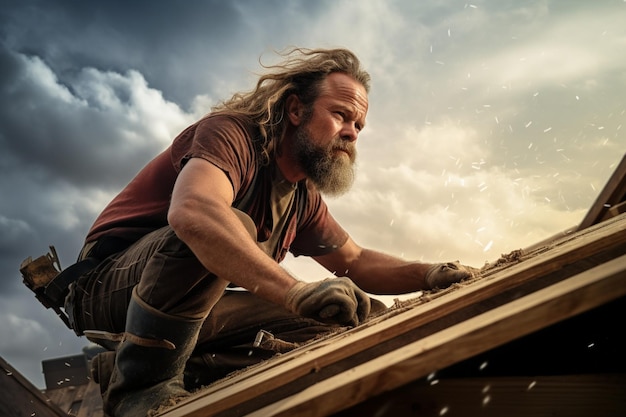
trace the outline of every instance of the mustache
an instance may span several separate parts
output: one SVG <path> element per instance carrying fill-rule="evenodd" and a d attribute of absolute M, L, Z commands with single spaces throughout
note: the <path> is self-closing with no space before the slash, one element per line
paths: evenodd
<path fill-rule="evenodd" d="M 332 146 L 332 150 L 335 151 L 343 151 L 347 153 L 352 159 L 356 153 L 356 146 L 351 142 L 347 142 L 340 139 L 334 141 Z"/>

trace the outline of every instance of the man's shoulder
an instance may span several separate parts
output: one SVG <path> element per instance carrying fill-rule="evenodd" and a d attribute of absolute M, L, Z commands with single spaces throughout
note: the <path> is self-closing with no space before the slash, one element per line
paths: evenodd
<path fill-rule="evenodd" d="M 215 113 L 211 113 L 196 122 L 196 126 L 203 128 L 216 128 L 214 127 L 227 128 L 229 127 L 242 129 L 251 132 L 255 130 L 256 126 L 254 122 L 248 117 L 234 113 L 220 112 Z"/>
<path fill-rule="evenodd" d="M 178 142 L 187 143 L 192 147 L 197 146 L 205 150 L 210 149 L 235 150 L 239 152 L 247 151 L 255 153 L 260 132 L 258 127 L 250 118 L 241 115 L 219 112 L 221 113 L 212 113 L 207 115 L 195 123 L 175 139 L 175 143 Z"/>

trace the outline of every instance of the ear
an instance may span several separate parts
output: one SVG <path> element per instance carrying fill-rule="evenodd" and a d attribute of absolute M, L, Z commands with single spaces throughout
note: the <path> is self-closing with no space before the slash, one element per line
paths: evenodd
<path fill-rule="evenodd" d="M 302 103 L 296 94 L 291 94 L 286 100 L 286 106 L 285 110 L 288 117 L 290 121 L 294 126 L 298 126 L 302 122 L 302 118 L 304 109 Z"/>

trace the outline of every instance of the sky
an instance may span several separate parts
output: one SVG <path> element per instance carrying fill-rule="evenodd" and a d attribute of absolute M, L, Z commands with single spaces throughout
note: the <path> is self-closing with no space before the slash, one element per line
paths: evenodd
<path fill-rule="evenodd" d="M 289 47 L 347 47 L 357 54 L 372 77 L 367 126 L 359 136 L 357 179 L 350 193 L 327 201 L 332 213 L 360 245 L 411 260 L 434 262 L 457 260 L 478 267 L 516 249 L 527 247 L 579 224 L 626 151 L 626 59 L 626 1 L 466 0 L 320 0 L 152 1 L 0 0 L 0 355 L 38 387 L 44 386 L 40 361 L 80 353 L 88 341 L 73 334 L 51 310 L 45 310 L 23 284 L 18 265 L 28 256 L 41 256 L 54 244 L 64 268 L 74 262 L 90 224 L 113 196 L 154 156 L 167 147 L 177 134 L 234 92 L 251 90 L 264 63 L 276 62 L 276 52 Z M 284 267 L 303 280 L 323 279 L 331 274 L 310 260 L 288 257 Z"/>

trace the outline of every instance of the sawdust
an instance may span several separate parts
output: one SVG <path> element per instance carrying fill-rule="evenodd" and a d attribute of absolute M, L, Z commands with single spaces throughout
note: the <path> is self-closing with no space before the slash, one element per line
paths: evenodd
<path fill-rule="evenodd" d="M 164 401 L 158 408 L 149 410 L 147 413 L 147 417 L 155 417 L 159 415 L 167 410 L 173 406 L 186 399 L 188 399 L 191 395 L 191 393 L 181 395 L 173 396 Z"/>
<path fill-rule="evenodd" d="M 395 298 L 394 303 L 389 310 L 395 310 L 400 312 L 407 309 L 414 308 L 415 306 L 424 304 L 451 292 L 466 285 L 468 283 L 477 280 L 477 275 L 462 282 L 453 284 L 446 288 L 440 289 L 439 288 L 428 290 L 423 290 L 414 297 L 408 299 L 402 300 Z"/>
<path fill-rule="evenodd" d="M 522 249 L 518 249 L 506 254 L 502 254 L 500 258 L 493 263 L 494 267 L 506 266 L 512 264 L 517 263 L 521 261 L 523 257 L 523 253 Z"/>

